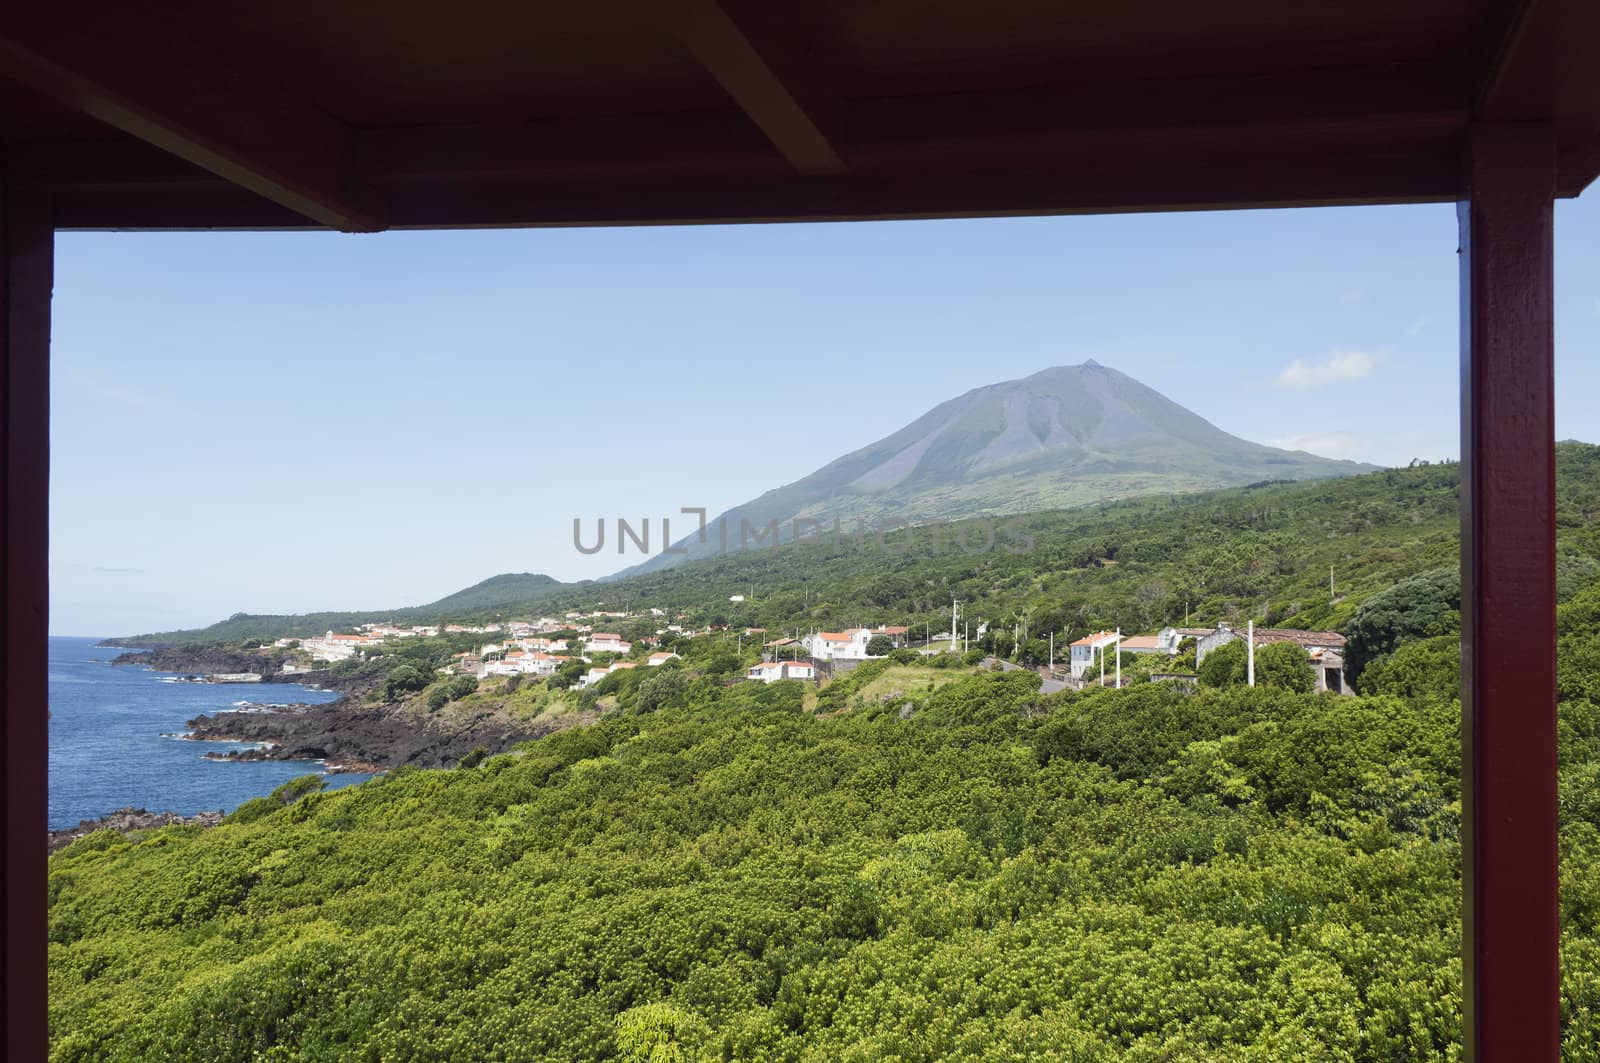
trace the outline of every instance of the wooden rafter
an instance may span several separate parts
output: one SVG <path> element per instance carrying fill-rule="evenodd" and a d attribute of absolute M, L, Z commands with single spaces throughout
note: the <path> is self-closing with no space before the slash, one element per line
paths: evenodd
<path fill-rule="evenodd" d="M 676 36 L 765 134 L 798 172 L 808 175 L 842 174 L 847 168 L 835 145 L 823 130 L 820 115 L 827 104 L 797 87 L 794 77 L 784 77 L 771 55 L 772 44 L 757 44 L 748 28 L 737 22 L 720 0 L 662 0 L 653 7 L 663 25 Z"/>
<path fill-rule="evenodd" d="M 346 231 L 372 231 L 385 227 L 373 196 L 363 193 L 351 179 L 348 132 L 338 122 L 319 112 L 276 97 L 259 86 L 238 85 L 237 79 L 209 67 L 201 74 L 193 55 L 179 59 L 96 39 L 80 39 L 56 26 L 40 27 L 0 15 L 0 65 L 8 77 L 60 103 L 136 137 L 319 224 Z"/>

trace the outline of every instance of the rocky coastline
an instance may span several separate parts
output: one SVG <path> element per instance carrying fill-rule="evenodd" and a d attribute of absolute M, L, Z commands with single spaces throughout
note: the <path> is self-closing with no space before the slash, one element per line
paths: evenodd
<path fill-rule="evenodd" d="M 253 748 L 207 755 L 215 760 L 298 760 L 323 761 L 329 771 L 377 772 L 405 765 L 426 768 L 449 768 L 480 747 L 493 755 L 549 732 L 552 727 L 534 727 L 514 721 L 495 711 L 443 718 L 421 715 L 402 705 L 359 705 L 350 697 L 326 705 L 292 706 L 264 711 L 222 711 L 188 720 L 189 737 L 196 740 L 251 743 Z"/>
<path fill-rule="evenodd" d="M 214 647 L 173 647 L 169 646 L 126 652 L 111 660 L 114 666 L 144 667 L 209 682 L 210 677 L 249 674 L 259 675 L 261 683 L 290 683 L 327 689 L 347 694 L 368 689 L 372 682 L 369 678 L 339 676 L 325 669 L 295 672 L 283 672 L 285 659 L 279 655 Z"/>
<path fill-rule="evenodd" d="M 379 772 L 405 765 L 426 768 L 448 768 L 480 748 L 493 755 L 559 728 L 549 721 L 531 723 L 513 718 L 493 703 L 471 711 L 431 713 L 409 700 L 375 705 L 369 698 L 378 681 L 373 677 L 336 676 L 325 670 L 283 674 L 279 657 L 265 653 L 216 647 L 163 647 L 122 654 L 111 663 L 199 677 L 231 673 L 257 673 L 264 682 L 297 683 L 337 691 L 344 696 L 320 706 L 300 703 L 256 706 L 201 715 L 187 721 L 187 738 L 199 741 L 250 743 L 251 748 L 205 754 L 210 760 L 286 760 L 321 762 L 329 772 Z"/>
<path fill-rule="evenodd" d="M 186 825 L 208 827 L 220 823 L 224 815 L 223 811 L 203 812 L 188 817 L 174 812 L 154 813 L 142 808 L 125 807 L 93 820 L 82 820 L 76 827 L 48 831 L 48 850 L 54 852 L 96 831 L 109 829 L 125 834 L 138 830 L 154 829 L 172 825 Z"/>

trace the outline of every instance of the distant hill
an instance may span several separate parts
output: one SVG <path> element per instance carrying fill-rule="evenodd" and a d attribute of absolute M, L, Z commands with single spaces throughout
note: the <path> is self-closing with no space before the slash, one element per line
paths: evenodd
<path fill-rule="evenodd" d="M 369 622 L 427 622 L 443 618 L 456 619 L 526 608 L 558 591 L 572 588 L 545 574 L 509 573 L 492 577 L 426 605 L 384 610 L 325 612 L 286 615 L 238 613 L 221 622 L 202 628 L 150 633 L 132 637 L 106 640 L 112 644 L 132 646 L 300 637 L 351 628 Z"/>
<path fill-rule="evenodd" d="M 1028 377 L 978 388 L 941 404 L 893 434 L 831 462 L 802 479 L 770 491 L 719 516 L 701 543 L 698 533 L 678 541 L 686 554 L 660 555 L 618 574 L 629 575 L 736 548 L 777 520 L 781 537 L 790 538 L 798 517 L 804 537 L 812 529 L 805 521 L 870 528 L 1064 508 L 1115 499 L 1157 494 L 1178 494 L 1270 480 L 1301 480 L 1352 475 L 1375 467 L 1270 447 L 1235 437 L 1129 376 L 1091 360 L 1079 365 L 1050 368 Z"/>
<path fill-rule="evenodd" d="M 385 612 L 311 614 L 293 617 L 234 617 L 210 628 L 141 637 L 148 642 L 204 641 L 306 634 L 373 620 L 483 619 L 560 613 L 572 609 L 655 607 L 709 621 L 783 629 L 878 622 L 948 627 L 951 601 L 959 598 L 968 618 L 1008 622 L 1025 615 L 1035 631 L 1085 630 L 1103 626 L 1139 630 L 1189 616 L 1198 622 L 1251 615 L 1290 627 L 1339 627 L 1366 597 L 1410 575 L 1456 563 L 1459 534 L 1459 466 L 1444 463 L 1321 481 L 1265 484 L 1168 497 L 1144 497 L 1032 514 L 1021 523 L 1029 541 L 998 525 L 992 543 L 982 521 L 957 523 L 938 540 L 924 528 L 907 548 L 898 532 L 887 549 L 870 537 L 821 538 L 713 558 L 605 583 L 560 584 L 546 576 L 506 573 L 428 605 Z M 1557 447 L 1558 572 L 1564 593 L 1600 575 L 1600 446 L 1565 441 Z"/>

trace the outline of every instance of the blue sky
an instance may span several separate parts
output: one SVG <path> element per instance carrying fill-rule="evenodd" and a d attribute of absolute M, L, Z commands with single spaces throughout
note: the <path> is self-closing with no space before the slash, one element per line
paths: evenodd
<path fill-rule="evenodd" d="M 428 601 L 500 571 L 543 571 L 564 579 L 601 576 L 639 558 L 574 551 L 572 518 L 662 517 L 690 505 L 717 511 L 799 477 L 970 388 L 1092 358 L 1131 374 L 1235 435 L 1379 464 L 1456 455 L 1457 445 L 1457 280 L 1455 208 L 1432 206 L 937 222 L 377 234 L 62 234 L 58 240 L 53 349 L 52 631 L 114 635 L 207 623 L 231 613 L 391 607 Z M 1557 206 L 1558 432 L 1600 441 L 1600 192 Z"/>

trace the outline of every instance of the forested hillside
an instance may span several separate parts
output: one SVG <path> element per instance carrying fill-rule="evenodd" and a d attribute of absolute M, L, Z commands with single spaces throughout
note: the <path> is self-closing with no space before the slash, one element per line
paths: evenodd
<path fill-rule="evenodd" d="M 738 532 L 745 521 L 759 528 L 776 519 L 779 539 L 791 538 L 795 517 L 829 524 L 835 519 L 866 522 L 870 526 L 1016 514 L 1148 495 L 1170 495 L 1273 479 L 1282 481 L 1344 476 L 1371 470 L 1371 466 L 1266 446 L 1233 436 L 1131 377 L 1091 360 L 1079 365 L 1052 367 L 1024 378 L 981 387 L 943 403 L 891 435 L 833 461 L 800 480 L 769 491 L 713 518 L 704 540 L 697 533 L 679 540 L 679 551 L 656 555 L 627 574 L 688 562 L 731 546 L 742 550 Z"/>
<path fill-rule="evenodd" d="M 882 690 L 867 668 L 825 690 L 816 712 L 805 712 L 800 684 L 677 683 L 669 696 L 453 772 L 405 771 L 338 793 L 293 786 L 241 809 L 219 827 L 93 834 L 50 859 L 50 1007 L 55 1060 L 990 1059 L 1456 1059 L 1461 1052 L 1459 707 L 1451 636 L 1409 637 L 1399 628 L 1362 698 L 1231 687 L 1187 694 L 1163 684 L 1040 697 L 1034 674 L 969 671 L 954 681 Z M 1563 1018 L 1567 1060 L 1600 1058 L 1600 595 L 1592 582 L 1560 609 Z"/>
<path fill-rule="evenodd" d="M 1367 597 L 1410 575 L 1456 564 L 1459 536 L 1459 466 L 1441 464 L 1301 483 L 1279 483 L 1162 498 L 1139 499 L 1001 519 L 957 522 L 862 535 L 847 521 L 841 534 L 724 556 L 607 583 L 558 584 L 542 576 L 504 574 L 427 606 L 384 612 L 281 617 L 238 616 L 207 629 L 141 636 L 152 641 L 217 641 L 310 634 L 365 621 L 490 620 L 582 609 L 662 608 L 700 622 L 751 624 L 776 630 L 864 623 L 894 623 L 947 629 L 951 600 L 962 600 L 967 618 L 1007 624 L 1026 619 L 1029 631 L 1079 634 L 1106 626 L 1138 631 L 1169 623 L 1248 619 L 1305 628 L 1340 627 Z M 1600 446 L 1567 441 L 1557 447 L 1563 588 L 1566 593 L 1600 571 Z"/>
<path fill-rule="evenodd" d="M 948 627 L 950 602 L 959 598 L 968 617 L 1006 623 L 1027 616 L 1031 631 L 1077 632 L 1116 626 L 1135 632 L 1169 622 L 1245 619 L 1305 628 L 1341 627 L 1368 597 L 1411 575 L 1458 563 L 1460 466 L 1439 464 L 1308 483 L 1274 484 L 1158 499 L 1140 499 L 989 522 L 973 521 L 896 531 L 883 537 L 849 535 L 720 558 L 606 585 L 603 595 L 612 608 L 634 603 L 689 611 L 693 616 L 770 627 L 888 622 Z M 1564 593 L 1600 572 L 1600 446 L 1568 442 L 1558 446 L 1557 473 Z M 576 607 L 597 597 L 594 589 L 553 595 L 546 604 Z M 727 601 L 736 592 L 754 599 L 739 606 Z"/>

